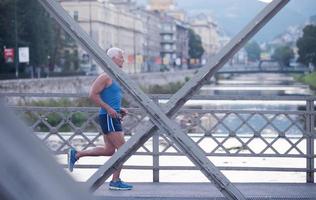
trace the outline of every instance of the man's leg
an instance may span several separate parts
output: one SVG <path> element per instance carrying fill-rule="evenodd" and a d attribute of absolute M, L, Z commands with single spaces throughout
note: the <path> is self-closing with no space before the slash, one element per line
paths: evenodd
<path fill-rule="evenodd" d="M 113 146 L 112 142 L 111 142 L 107 139 L 107 135 L 104 134 L 103 137 L 105 146 L 103 147 L 97 147 L 90 149 L 81 151 L 77 151 L 76 158 L 78 159 L 82 157 L 89 156 L 112 156 L 115 152 L 115 146 Z"/>
<path fill-rule="evenodd" d="M 110 156 L 114 154 L 115 152 L 115 146 L 113 146 L 111 142 L 109 142 L 105 135 L 103 135 L 105 146 L 103 147 L 96 147 L 88 150 L 78 151 L 73 148 L 70 148 L 68 152 L 68 168 L 72 173 L 73 169 L 73 168 L 78 159 L 85 156 Z"/>
<path fill-rule="evenodd" d="M 106 135 L 105 136 L 108 141 L 108 143 L 111 143 L 115 148 L 116 149 L 120 148 L 125 142 L 124 135 L 124 133 L 122 132 L 112 132 Z M 122 167 L 120 166 L 118 170 L 113 173 L 113 177 L 112 180 L 115 181 L 119 180 L 121 169 Z"/>
<path fill-rule="evenodd" d="M 124 182 L 120 180 L 120 174 L 122 167 L 123 166 L 118 166 L 118 170 L 117 170 L 113 173 L 113 177 L 112 180 L 109 185 L 109 189 L 114 190 L 130 190 L 134 187 L 133 186 Z M 123 132 L 112 132 L 106 136 L 109 142 L 111 142 L 113 146 L 117 149 L 118 149 L 125 143 L 124 134 Z"/>

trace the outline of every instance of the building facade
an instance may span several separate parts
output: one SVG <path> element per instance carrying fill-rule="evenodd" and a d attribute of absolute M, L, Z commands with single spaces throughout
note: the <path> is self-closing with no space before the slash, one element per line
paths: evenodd
<path fill-rule="evenodd" d="M 126 63 L 123 70 L 128 73 L 138 73 L 142 71 L 145 37 L 145 29 L 144 24 L 140 16 L 118 9 L 107 1 L 97 0 L 60 0 L 61 4 L 64 8 L 81 26 L 104 50 L 114 46 L 121 48 L 125 51 Z M 87 60 L 82 57 L 87 57 L 87 54 L 81 49 L 79 53 L 83 60 Z"/>
<path fill-rule="evenodd" d="M 164 66 L 169 67 L 176 69 L 187 69 L 187 61 L 189 57 L 188 53 L 189 47 L 188 33 L 189 25 L 170 16 L 165 13 L 161 13 L 160 15 L 162 23 L 161 28 L 161 54 L 162 62 Z"/>
<path fill-rule="evenodd" d="M 144 33 L 145 33 L 143 46 L 144 50 L 143 59 L 143 65 L 142 72 L 151 72 L 160 71 L 161 60 L 160 53 L 160 43 L 161 39 L 160 34 L 161 26 L 161 22 L 159 14 L 155 11 L 148 10 L 143 7 L 138 6 L 135 1 L 129 0 L 110 0 L 110 2 L 120 9 L 121 9 L 139 16 L 143 23 L 144 27 Z"/>
<path fill-rule="evenodd" d="M 160 17 L 155 12 L 151 11 L 142 10 L 141 14 L 144 21 L 146 33 L 145 37 L 144 50 L 145 54 L 144 55 L 145 59 L 144 60 L 145 71 L 149 72 L 153 72 L 160 71 L 160 67 L 162 62 L 162 60 L 160 56 L 161 47 L 160 42 L 161 44 L 161 38 L 160 34 L 161 28 L 161 22 L 162 24 Z"/>
<path fill-rule="evenodd" d="M 114 46 L 121 48 L 125 51 L 126 62 L 123 70 L 128 73 L 132 73 L 161 71 L 161 69 L 183 69 L 187 68 L 187 62 L 189 58 L 189 44 L 188 35 L 189 25 L 183 21 L 171 16 L 166 12 L 162 11 L 167 4 L 168 9 L 174 9 L 175 2 L 171 0 L 161 1 L 151 1 L 151 5 L 155 6 L 160 9 L 149 10 L 138 6 L 135 1 L 127 0 L 59 0 L 65 9 L 100 46 L 104 50 Z M 83 49 L 79 49 L 79 54 L 80 58 L 83 62 L 82 66 L 92 67 L 93 65 L 89 56 Z M 103 71 L 99 67 L 98 72 Z"/>

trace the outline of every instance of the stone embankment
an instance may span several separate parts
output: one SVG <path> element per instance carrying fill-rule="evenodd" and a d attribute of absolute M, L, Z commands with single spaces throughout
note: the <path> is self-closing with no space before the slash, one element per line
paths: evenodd
<path fill-rule="evenodd" d="M 0 81 L 0 92 L 3 93 L 11 92 L 24 93 L 87 93 L 91 84 L 96 77 L 94 76 L 79 76 L 77 77 L 56 77 L 52 78 L 30 79 L 8 80 L 4 80 Z M 188 78 L 190 78 L 194 75 L 195 71 L 189 70 L 181 71 L 158 73 L 146 73 L 131 75 L 130 76 L 134 81 L 143 87 L 148 87 L 148 86 L 157 84 L 160 85 L 164 85 L 173 82 L 184 82 Z"/>

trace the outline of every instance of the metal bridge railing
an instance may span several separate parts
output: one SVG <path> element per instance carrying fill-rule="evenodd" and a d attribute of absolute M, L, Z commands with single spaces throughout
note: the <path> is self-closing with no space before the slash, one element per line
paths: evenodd
<path fill-rule="evenodd" d="M 204 151 L 206 156 L 213 157 L 246 157 L 250 159 L 259 157 L 274 158 L 298 158 L 306 160 L 305 167 L 290 166 L 282 167 L 252 165 L 248 166 L 219 166 L 219 169 L 226 170 L 261 171 L 294 172 L 301 172 L 306 173 L 306 182 L 314 182 L 315 163 L 315 114 L 314 103 L 316 97 L 306 96 L 291 96 L 287 97 L 271 96 L 194 96 L 190 101 L 201 100 L 210 104 L 207 106 L 187 105 L 172 118 Z M 19 106 L 11 105 L 18 116 L 23 119 L 33 132 L 57 154 L 65 154 L 69 147 L 73 146 L 79 149 L 85 149 L 99 145 L 103 145 L 103 140 L 98 123 L 98 108 L 90 107 L 47 107 Z M 161 165 L 160 158 L 164 156 L 185 156 L 180 150 L 164 133 L 160 132 L 156 134 L 137 151 L 136 155 L 152 156 L 152 165 L 125 165 L 124 169 L 153 170 L 153 182 L 159 182 L 160 170 L 198 170 L 195 166 L 181 165 L 183 166 Z M 211 104 L 217 101 L 238 102 L 260 101 L 261 103 L 277 101 L 281 104 L 290 103 L 290 107 L 282 106 L 267 110 L 263 107 L 255 109 L 251 108 L 214 108 Z M 135 133 L 134 129 L 138 124 L 149 120 L 139 108 L 129 108 L 129 114 L 123 122 L 127 139 Z M 86 94 L 67 95 L 59 94 L 12 94 L 2 94 L 10 103 L 10 98 L 19 96 L 23 98 L 44 97 L 48 98 L 57 97 L 77 98 L 86 97 Z M 153 100 L 160 103 L 168 99 L 170 95 L 150 95 Z M 100 167 L 97 165 L 80 165 L 81 168 Z"/>

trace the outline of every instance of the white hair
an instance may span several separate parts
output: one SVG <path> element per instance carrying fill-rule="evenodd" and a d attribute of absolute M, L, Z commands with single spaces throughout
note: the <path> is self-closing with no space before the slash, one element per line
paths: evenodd
<path fill-rule="evenodd" d="M 107 50 L 107 55 L 111 58 L 115 57 L 119 55 L 119 53 L 123 53 L 122 54 L 125 52 L 121 49 L 116 47 L 111 47 L 111 48 Z"/>

